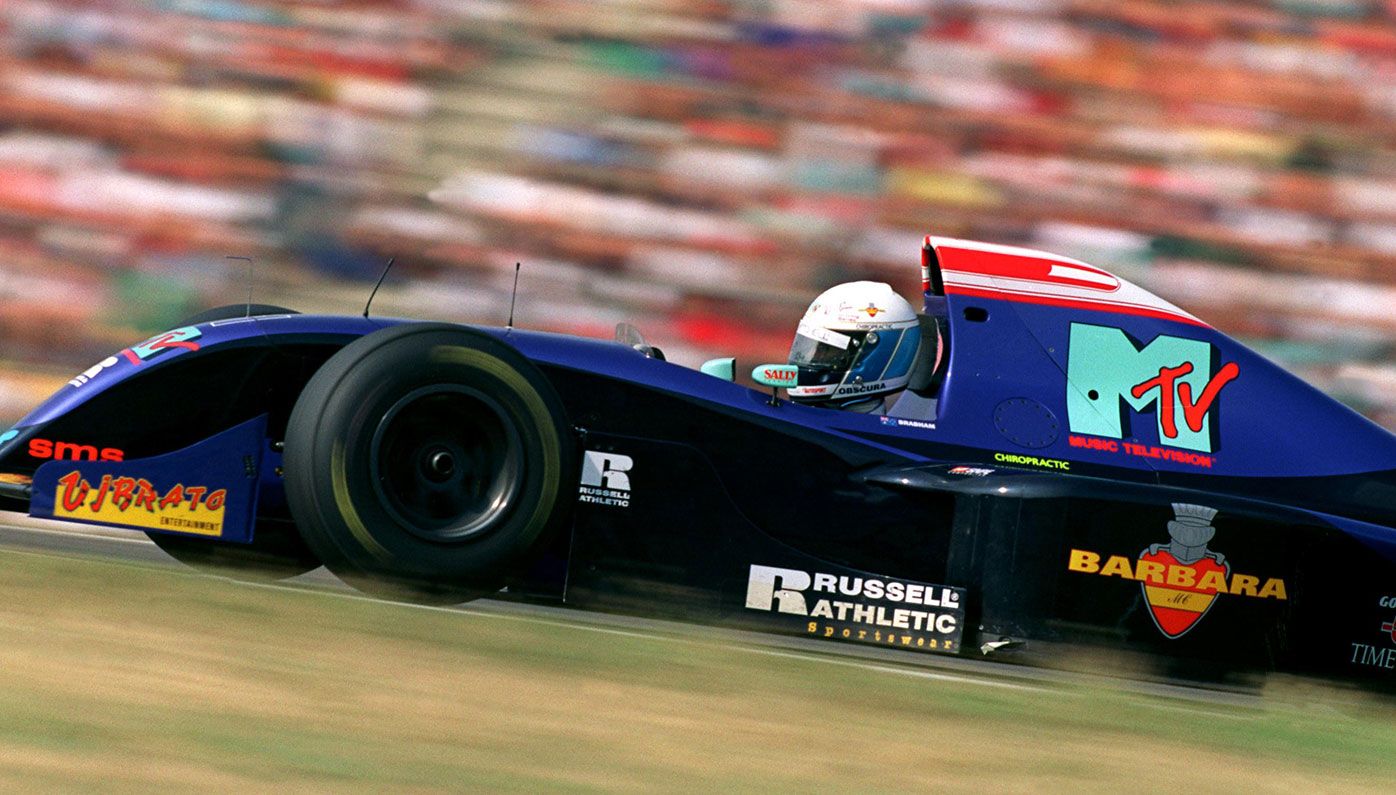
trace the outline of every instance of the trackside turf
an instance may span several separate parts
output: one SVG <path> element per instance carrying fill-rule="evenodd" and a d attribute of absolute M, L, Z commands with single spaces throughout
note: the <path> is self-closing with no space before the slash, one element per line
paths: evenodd
<path fill-rule="evenodd" d="M 1386 790 L 1396 773 L 1396 709 L 1369 697 L 1303 687 L 1267 696 L 1263 707 L 1246 710 L 1075 688 L 1017 689 L 921 679 L 809 658 L 740 651 L 699 631 L 679 642 L 526 620 L 423 610 L 314 593 L 264 589 L 126 564 L 0 550 L 0 789 L 403 791 L 673 790 L 810 791 L 1285 791 Z"/>

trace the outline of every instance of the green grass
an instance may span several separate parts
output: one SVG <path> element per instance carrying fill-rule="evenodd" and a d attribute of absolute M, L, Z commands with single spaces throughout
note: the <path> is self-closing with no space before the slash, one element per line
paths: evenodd
<path fill-rule="evenodd" d="M 131 565 L 0 551 L 0 789 L 231 790 L 278 788 L 329 791 L 732 789 L 746 791 L 1064 790 L 1385 789 L 1396 773 L 1396 709 L 1371 698 L 1295 684 L 1249 710 L 1079 687 L 1014 689 L 932 680 L 846 665 L 825 658 L 744 651 L 701 629 L 681 639 L 638 637 L 542 620 L 446 612 L 304 592 L 256 588 Z"/>

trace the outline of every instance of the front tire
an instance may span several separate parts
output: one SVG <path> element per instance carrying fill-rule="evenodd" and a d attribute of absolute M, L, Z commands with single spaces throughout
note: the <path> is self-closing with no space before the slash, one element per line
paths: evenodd
<path fill-rule="evenodd" d="M 508 344 L 481 332 L 449 324 L 413 323 L 382 329 L 351 343 L 325 363 L 305 388 L 290 417 L 284 459 L 288 503 L 307 543 L 334 573 L 361 590 L 394 597 L 437 602 L 461 601 L 496 591 L 544 549 L 562 526 L 575 459 L 574 443 L 561 401 L 543 374 Z"/>

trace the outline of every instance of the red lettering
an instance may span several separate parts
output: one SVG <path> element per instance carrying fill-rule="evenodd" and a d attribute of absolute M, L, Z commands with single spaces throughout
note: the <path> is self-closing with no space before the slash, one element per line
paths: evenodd
<path fill-rule="evenodd" d="M 113 477 L 108 474 L 103 476 L 97 495 L 94 499 L 90 507 L 94 513 L 99 511 L 110 489 Z"/>
<path fill-rule="evenodd" d="M 205 507 L 211 511 L 217 511 L 223 507 L 226 497 L 226 489 L 218 489 L 209 494 L 205 503 Z"/>
<path fill-rule="evenodd" d="M 1193 401 L 1192 388 L 1188 382 L 1176 383 L 1179 378 L 1193 371 L 1193 364 L 1186 362 L 1175 368 L 1161 367 L 1157 377 L 1143 382 L 1133 387 L 1130 393 L 1139 400 L 1152 389 L 1156 387 L 1160 390 L 1158 411 L 1161 427 L 1165 438 L 1176 438 L 1178 434 L 1174 409 L 1174 394 L 1176 389 L 1177 398 L 1182 407 L 1186 424 L 1194 432 L 1200 432 L 1205 418 L 1223 387 L 1239 376 L 1239 367 L 1234 363 L 1227 363 L 1209 381 L 1196 401 Z"/>
<path fill-rule="evenodd" d="M 124 451 L 118 448 L 104 448 L 100 450 L 92 445 L 36 438 L 29 441 L 28 452 L 31 457 L 39 459 L 102 461 L 120 462 L 124 460 Z"/>
<path fill-rule="evenodd" d="M 1119 443 L 1113 440 L 1084 437 L 1073 435 L 1069 437 L 1069 446 L 1105 451 L 1114 453 L 1119 451 Z"/>
<path fill-rule="evenodd" d="M 200 348 L 199 343 L 177 339 L 176 332 L 166 332 L 139 346 L 152 352 L 166 349 L 179 348 L 194 351 Z"/>
<path fill-rule="evenodd" d="M 177 348 L 194 351 L 198 351 L 200 347 L 198 343 L 178 339 L 179 333 L 172 331 L 160 335 L 132 348 L 122 349 L 121 354 L 134 365 L 141 365 L 144 357 L 150 356 L 162 350 Z M 139 352 L 134 348 L 140 348 Z"/>
<path fill-rule="evenodd" d="M 1213 460 L 1210 456 L 1147 445 L 1142 445 L 1125 442 L 1123 446 L 1124 452 L 1132 456 L 1146 458 L 1160 458 L 1171 461 L 1207 468 L 1212 468 Z"/>
<path fill-rule="evenodd" d="M 1174 408 L 1175 381 L 1180 377 L 1193 371 L 1193 364 L 1186 362 L 1176 368 L 1161 367 L 1158 376 L 1138 384 L 1131 389 L 1131 394 L 1137 399 L 1141 399 L 1152 389 L 1157 387 L 1160 391 L 1158 399 L 1158 411 L 1161 427 L 1165 437 L 1172 439 L 1178 436 Z"/>
<path fill-rule="evenodd" d="M 123 512 L 129 509 L 134 498 L 134 491 L 136 487 L 135 479 L 127 476 L 118 478 L 113 481 L 112 503 L 118 510 Z"/>
<path fill-rule="evenodd" d="M 162 511 L 167 508 L 172 506 L 176 506 L 185 499 L 185 493 L 182 484 L 175 484 L 165 495 L 160 501 L 159 506 Z"/>
<path fill-rule="evenodd" d="M 56 442 L 53 446 L 54 459 L 65 459 L 95 461 L 98 457 L 98 449 L 91 445 L 78 444 L 66 442 Z"/>
<path fill-rule="evenodd" d="M 1193 404 L 1190 384 L 1183 383 L 1178 386 L 1179 399 L 1183 408 L 1186 423 L 1193 432 L 1200 432 L 1206 415 L 1223 387 L 1239 376 L 1239 367 L 1234 363 L 1226 363 L 1208 383 L 1199 397 L 1197 403 Z"/>
<path fill-rule="evenodd" d="M 90 490 L 90 485 L 83 479 L 78 471 L 72 471 L 58 480 L 64 488 L 60 501 L 64 510 L 70 512 L 74 511 L 81 506 Z"/>
<path fill-rule="evenodd" d="M 133 502 L 133 506 L 138 508 L 144 506 L 148 512 L 154 513 L 156 510 L 156 506 L 155 502 L 159 495 L 154 489 L 153 484 L 143 478 L 136 482 L 137 489 Z"/>
<path fill-rule="evenodd" d="M 196 509 L 199 505 L 201 500 L 207 491 L 207 487 L 194 486 L 185 488 L 185 492 L 190 502 L 191 510 Z"/>

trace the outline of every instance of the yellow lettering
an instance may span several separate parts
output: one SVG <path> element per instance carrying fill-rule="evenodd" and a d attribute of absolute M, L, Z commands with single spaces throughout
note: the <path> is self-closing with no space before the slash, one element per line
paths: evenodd
<path fill-rule="evenodd" d="M 1237 574 L 1232 579 L 1230 594 L 1241 595 L 1253 597 L 1257 595 L 1256 589 L 1259 584 L 1259 578 L 1249 575 Z"/>
<path fill-rule="evenodd" d="M 1101 576 L 1118 576 L 1128 579 L 1136 579 L 1129 559 L 1123 556 L 1111 556 L 1107 561 L 1105 565 L 1100 572 Z"/>
<path fill-rule="evenodd" d="M 1223 573 L 1215 570 L 1209 570 L 1204 573 L 1201 579 L 1196 586 L 1199 590 L 1208 591 L 1215 593 L 1228 593 L 1228 586 Z"/>
<path fill-rule="evenodd" d="M 1168 566 L 1167 581 L 1169 585 L 1189 588 L 1193 587 L 1196 581 L 1196 574 L 1194 570 L 1189 567 L 1183 566 Z"/>
<path fill-rule="evenodd" d="M 1263 598 L 1270 597 L 1282 600 L 1287 600 L 1285 585 L 1283 580 L 1279 578 L 1269 578 L 1259 592 L 1259 596 Z"/>
<path fill-rule="evenodd" d="M 1163 584 L 1166 566 L 1162 563 L 1151 561 L 1141 561 L 1137 564 L 1136 579 L 1157 584 Z"/>
<path fill-rule="evenodd" d="M 1068 566 L 1069 570 L 1087 573 L 1094 573 L 1099 570 L 1100 555 L 1096 553 L 1084 550 L 1072 549 Z"/>

